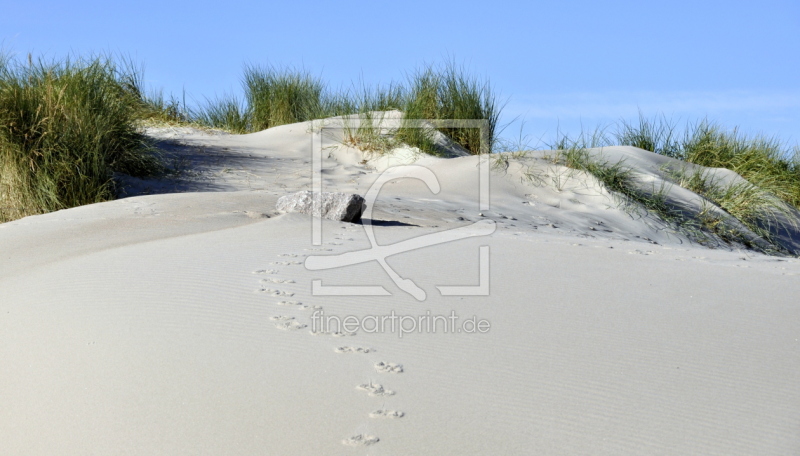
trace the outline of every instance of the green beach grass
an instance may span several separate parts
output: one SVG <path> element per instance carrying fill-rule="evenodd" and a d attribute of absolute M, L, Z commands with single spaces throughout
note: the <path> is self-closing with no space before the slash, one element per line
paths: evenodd
<path fill-rule="evenodd" d="M 726 130 L 717 124 L 705 120 L 689 123 L 680 131 L 676 124 L 663 116 L 650 119 L 640 115 L 636 122 L 620 121 L 613 133 L 607 135 L 606 128 L 597 128 L 590 132 L 582 132 L 575 140 L 560 134 L 549 147 L 560 152 L 557 156 L 560 164 L 592 174 L 609 190 L 623 197 L 623 202 L 634 202 L 703 243 L 709 239 L 703 233 L 715 235 L 727 242 L 737 242 L 767 253 L 784 251 L 774 236 L 775 231 L 790 228 L 781 225 L 795 220 L 791 209 L 800 209 L 800 149 L 789 147 L 775 138 L 760 136 L 749 137 L 740 133 L 737 128 Z M 666 170 L 672 182 L 705 198 L 706 206 L 700 214 L 685 214 L 666 204 L 664 189 L 642 190 L 631 177 L 629 168 L 622 162 L 612 164 L 589 156 L 587 149 L 614 145 L 628 145 L 708 168 L 723 168 L 733 171 L 743 178 L 743 182 L 725 183 L 708 171 Z M 766 248 L 753 245 L 746 233 L 733 226 L 712 209 L 712 205 L 727 213 L 771 246 Z"/>
<path fill-rule="evenodd" d="M 152 174 L 160 169 L 159 161 L 135 126 L 137 119 L 164 115 L 170 108 L 143 97 L 140 84 L 142 78 L 128 67 L 116 65 L 110 58 L 68 59 L 59 62 L 35 61 L 29 56 L 26 63 L 0 55 L 0 191 L 0 222 L 27 216 L 107 200 L 114 197 L 113 173 L 118 172 L 136 176 Z"/>
<path fill-rule="evenodd" d="M 203 125 L 236 133 L 248 133 L 286 124 L 345 115 L 357 115 L 370 122 L 377 119 L 365 118 L 372 111 L 402 110 L 407 123 L 394 133 L 398 140 L 432 154 L 438 154 L 428 131 L 417 127 L 417 120 L 485 120 L 487 125 L 482 139 L 480 130 L 473 128 L 440 128 L 439 130 L 472 154 L 490 153 L 496 137 L 501 107 L 489 82 L 468 74 L 464 68 L 452 63 L 441 65 L 429 65 L 407 76 L 405 83 L 392 83 L 385 87 L 372 87 L 356 82 L 349 88 L 333 90 L 320 78 L 302 69 L 273 67 L 245 66 L 242 83 L 245 95 L 244 101 L 228 95 L 208 100 L 192 116 Z M 376 137 L 376 131 L 368 132 L 362 127 L 357 133 L 366 137 Z M 361 142 L 359 138 L 351 136 L 352 143 Z"/>
<path fill-rule="evenodd" d="M 633 146 L 695 164 L 713 168 L 724 168 L 732 170 L 756 186 L 774 195 L 795 207 L 800 209 L 800 150 L 796 147 L 792 149 L 777 139 L 763 136 L 747 136 L 740 133 L 737 128 L 728 131 L 715 123 L 705 120 L 687 124 L 683 130 L 682 134 L 677 131 L 676 124 L 663 117 L 648 119 L 640 115 L 637 124 L 622 121 L 614 135 L 617 144 Z"/>

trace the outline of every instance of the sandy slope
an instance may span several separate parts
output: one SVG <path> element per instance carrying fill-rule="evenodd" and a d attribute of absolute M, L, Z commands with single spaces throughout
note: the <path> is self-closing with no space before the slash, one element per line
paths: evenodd
<path fill-rule="evenodd" d="M 420 181 L 402 180 L 384 186 L 372 217 L 378 244 L 386 245 L 481 221 L 496 222 L 495 233 L 404 252 L 388 258 L 388 266 L 426 291 L 424 302 L 401 290 L 376 261 L 323 270 L 308 270 L 306 258 L 368 249 L 370 245 L 363 226 L 325 221 L 322 246 L 313 246 L 309 217 L 274 212 L 277 197 L 310 186 L 311 125 L 299 123 L 241 137 L 175 129 L 151 132 L 177 142 L 163 145 L 184 160 L 184 173 L 158 182 L 128 181 L 128 198 L 0 224 L 0 401 L 0 454 L 208 454 L 284 455 L 507 454 L 584 455 L 653 454 L 783 455 L 800 453 L 800 344 L 798 340 L 800 264 L 797 259 L 772 257 L 735 249 L 708 250 L 646 215 L 625 210 L 591 178 L 578 174 L 539 187 L 523 178 L 541 156 L 513 162 L 492 172 L 490 211 L 477 207 L 477 157 L 418 160 L 438 177 L 442 192 L 433 195 Z M 372 332 L 369 325 L 353 334 L 315 334 L 314 312 L 336 317 L 458 315 L 457 329 L 474 317 L 491 325 L 486 333 L 447 332 Z M 324 189 L 365 193 L 381 168 L 353 149 L 330 147 L 324 161 Z M 480 246 L 489 246 L 489 296 L 442 296 L 436 286 L 478 284 Z M 328 285 L 382 285 L 391 296 L 312 296 L 312 280 Z M 609 148 L 604 154 L 626 154 L 638 169 L 657 178 L 658 157 L 630 148 Z M 402 372 L 382 372 L 380 362 L 402 364 Z M 368 446 L 346 440 L 359 435 L 379 440 Z M 403 417 L 369 416 L 380 409 Z"/>

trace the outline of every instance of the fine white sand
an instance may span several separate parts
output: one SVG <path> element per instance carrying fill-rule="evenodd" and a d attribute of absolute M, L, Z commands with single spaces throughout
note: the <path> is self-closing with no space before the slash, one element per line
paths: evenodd
<path fill-rule="evenodd" d="M 478 208 L 479 158 L 454 151 L 451 158 L 419 157 L 407 149 L 379 159 L 336 144 L 335 132 L 324 139 L 323 190 L 366 193 L 383 168 L 413 161 L 433 171 L 442 188 L 436 195 L 417 179 L 397 180 L 384 186 L 371 215 L 377 244 L 387 245 L 479 222 L 496 224 L 494 233 L 397 253 L 387 259 L 387 267 L 426 291 L 423 302 L 400 289 L 376 260 L 332 269 L 311 270 L 319 255 L 334 255 L 371 248 L 364 226 L 324 220 L 321 246 L 312 245 L 312 221 L 308 216 L 275 212 L 277 197 L 311 187 L 312 124 L 287 125 L 249 135 L 214 134 L 183 128 L 150 130 L 183 168 L 177 175 L 152 182 L 125 178 L 129 197 L 0 224 L 0 455 L 396 455 L 400 454 L 505 455 L 784 455 L 800 453 L 800 263 L 796 258 L 768 256 L 719 243 L 714 250 L 700 245 L 648 215 L 623 207 L 591 177 L 553 165 L 542 151 L 492 167 L 489 210 Z M 371 332 L 375 318 L 353 334 L 312 332 L 314 313 L 337 317 L 457 315 L 456 331 Z M 667 159 L 629 146 L 593 151 L 615 161 L 621 156 L 643 176 L 657 183 Z M 437 287 L 479 285 L 481 248 L 488 245 L 488 296 L 443 296 Z M 324 286 L 383 286 L 390 296 L 314 296 L 311 290 L 316 279 Z M 696 195 L 675 187 L 669 196 L 694 208 Z M 470 332 L 473 317 L 487 332 Z"/>

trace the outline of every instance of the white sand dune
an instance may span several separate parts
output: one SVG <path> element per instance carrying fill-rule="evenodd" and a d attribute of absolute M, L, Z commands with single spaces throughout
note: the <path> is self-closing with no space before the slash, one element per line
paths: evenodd
<path fill-rule="evenodd" d="M 386 266 L 425 291 L 424 302 L 401 290 L 376 260 L 321 271 L 309 269 L 308 257 L 343 254 L 372 247 L 362 225 L 323 221 L 323 245 L 313 246 L 311 218 L 274 211 L 277 197 L 311 187 L 312 125 L 308 123 L 283 126 L 250 135 L 211 134 L 189 129 L 151 130 L 184 167 L 182 173 L 155 182 L 126 179 L 128 198 L 27 218 L 0 225 L 0 455 L 220 455 L 394 455 L 398 454 L 509 455 L 784 455 L 800 453 L 800 306 L 800 263 L 796 258 L 768 256 L 719 243 L 717 250 L 702 246 L 651 216 L 623 207 L 591 177 L 566 171 L 546 160 L 547 151 L 513 159 L 491 171 L 491 209 L 478 208 L 478 157 L 433 158 L 402 151 L 392 156 L 400 163 L 415 161 L 435 173 L 442 191 L 434 195 L 420 180 L 397 180 L 384 186 L 371 217 L 378 244 L 387 245 L 480 222 L 497 224 L 494 233 L 421 248 L 389 256 Z M 323 190 L 365 193 L 390 161 L 336 145 L 336 136 L 325 139 Z M 328 317 L 458 316 L 453 333 L 439 325 L 436 332 L 371 331 L 373 318 L 353 334 L 319 328 L 314 313 Z M 620 147 L 594 151 L 614 161 L 623 156 L 641 175 L 657 183 L 666 158 L 633 148 Z M 481 280 L 480 255 L 489 246 L 488 296 L 444 296 L 437 286 L 477 286 Z M 383 286 L 389 296 L 313 296 L 312 282 L 328 286 Z M 669 197 L 690 207 L 695 196 L 675 187 Z M 470 332 L 472 318 L 489 330 Z"/>

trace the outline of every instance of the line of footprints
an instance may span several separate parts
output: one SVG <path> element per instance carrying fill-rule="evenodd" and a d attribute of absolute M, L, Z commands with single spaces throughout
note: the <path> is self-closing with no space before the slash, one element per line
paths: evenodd
<path fill-rule="evenodd" d="M 298 260 L 305 254 L 286 253 L 277 255 L 280 259 L 269 263 L 270 268 L 253 271 L 254 274 L 267 276 L 261 279 L 259 292 L 278 298 L 277 305 L 283 308 L 312 311 L 323 309 L 318 305 L 307 305 L 293 299 L 294 293 L 278 289 L 281 284 L 295 283 L 294 280 L 279 277 L 279 267 L 303 265 L 303 261 Z M 292 331 L 306 329 L 308 325 L 300 322 L 295 317 L 283 315 L 276 315 L 269 318 L 279 330 Z M 393 396 L 395 392 L 386 388 L 382 385 L 370 382 L 358 385 L 356 389 L 366 392 L 370 397 L 382 397 Z M 378 443 L 380 439 L 376 436 L 363 434 L 358 434 L 342 440 L 342 444 L 349 446 L 366 446 Z M 375 371 L 382 374 L 399 374 L 403 372 L 403 365 L 381 361 L 374 364 Z M 379 419 L 396 419 L 403 418 L 405 413 L 401 411 L 380 409 L 367 414 L 370 418 Z M 367 354 L 377 351 L 373 348 L 349 346 L 340 346 L 335 348 L 335 352 L 343 354 Z M 329 335 L 333 337 L 343 337 L 356 336 L 355 332 L 336 331 L 327 333 L 319 331 L 308 331 L 312 336 Z M 338 237 L 329 245 L 341 245 L 342 237 Z M 314 251 L 332 251 L 327 248 L 314 248 L 305 250 Z M 346 233 L 337 233 L 336 236 L 346 236 Z M 347 227 L 342 228 L 347 231 Z"/>

